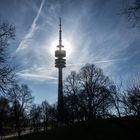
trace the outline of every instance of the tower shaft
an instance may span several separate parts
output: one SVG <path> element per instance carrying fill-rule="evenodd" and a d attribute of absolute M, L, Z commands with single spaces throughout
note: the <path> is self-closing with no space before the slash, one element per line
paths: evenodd
<path fill-rule="evenodd" d="M 63 98 L 63 88 L 62 75 L 62 68 L 59 68 L 58 71 L 58 75 L 59 73 L 58 78 L 58 108 L 57 106 L 58 112 L 58 120 L 59 124 L 63 124 L 64 116 L 63 117 L 64 113 L 64 109 Z"/>

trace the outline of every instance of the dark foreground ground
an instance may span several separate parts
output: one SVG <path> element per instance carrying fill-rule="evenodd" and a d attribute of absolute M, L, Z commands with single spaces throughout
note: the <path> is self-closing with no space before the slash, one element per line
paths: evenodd
<path fill-rule="evenodd" d="M 100 120 L 94 120 L 82 123 L 79 123 L 71 126 L 67 126 L 60 128 L 56 128 L 47 132 L 42 132 L 34 134 L 30 134 L 22 136 L 21 139 L 24 140 L 66 140 L 71 140 L 75 139 L 80 140 L 78 139 L 85 140 L 140 140 L 140 119 L 138 118 L 123 118 L 121 119 Z M 18 138 L 14 137 L 16 138 L 11 138 L 7 140 L 15 140 Z"/>

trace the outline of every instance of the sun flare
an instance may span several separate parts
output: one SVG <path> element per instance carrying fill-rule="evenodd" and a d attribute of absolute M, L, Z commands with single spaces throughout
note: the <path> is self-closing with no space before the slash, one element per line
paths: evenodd
<path fill-rule="evenodd" d="M 72 45 L 69 41 L 65 40 L 63 40 L 62 43 L 64 47 L 65 48 L 61 48 L 66 51 L 66 57 L 70 57 L 70 55 L 73 49 Z M 55 50 L 59 49 L 56 47 L 59 43 L 58 44 L 58 40 L 54 41 L 52 41 L 50 49 L 51 56 L 52 54 L 54 57 Z"/>

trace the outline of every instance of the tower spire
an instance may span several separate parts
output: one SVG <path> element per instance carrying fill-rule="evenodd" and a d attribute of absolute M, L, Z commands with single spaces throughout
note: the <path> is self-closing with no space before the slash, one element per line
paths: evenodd
<path fill-rule="evenodd" d="M 61 16 L 59 19 L 60 23 L 59 24 L 59 44 L 61 47 L 62 43 L 62 37 L 61 33 L 62 35 L 61 24 Z"/>

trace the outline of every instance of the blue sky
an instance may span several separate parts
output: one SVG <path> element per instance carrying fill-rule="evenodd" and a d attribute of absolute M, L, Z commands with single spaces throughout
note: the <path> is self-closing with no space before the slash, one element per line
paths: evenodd
<path fill-rule="evenodd" d="M 140 69 L 140 45 L 139 47 L 140 41 L 139 28 L 132 28 L 125 15 L 120 14 L 131 0 L 0 0 L 0 19 L 6 21 L 16 26 L 16 39 L 10 43 L 10 53 L 12 56 L 12 65 L 16 66 L 16 70 L 19 77 L 20 83 L 27 83 L 31 89 L 36 103 L 40 103 L 46 99 L 50 103 L 54 103 L 57 99 L 57 70 L 54 66 L 54 55 L 52 51 L 55 49 L 58 39 L 58 31 L 59 17 L 62 16 L 63 43 L 64 47 L 67 51 L 67 66 L 64 70 L 64 79 L 71 70 L 78 71 L 85 63 L 92 63 L 103 69 L 105 74 L 111 77 L 115 81 L 119 81 L 119 79 L 127 80 L 129 77 L 138 73 Z"/>

